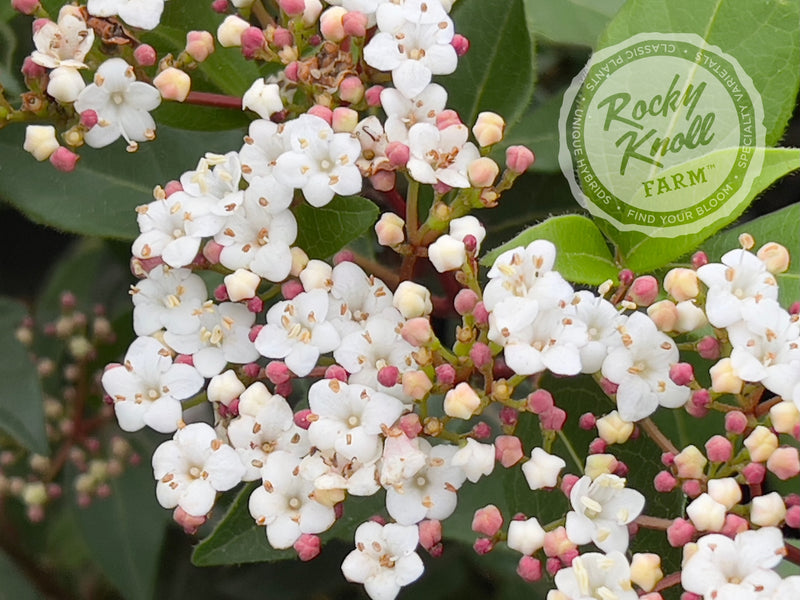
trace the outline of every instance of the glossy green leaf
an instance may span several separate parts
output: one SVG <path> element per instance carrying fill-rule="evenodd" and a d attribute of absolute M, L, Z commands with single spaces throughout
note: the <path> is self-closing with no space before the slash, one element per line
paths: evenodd
<path fill-rule="evenodd" d="M 464 123 L 471 127 L 480 111 L 492 111 L 502 115 L 507 125 L 507 132 L 513 130 L 515 124 L 522 116 L 532 97 L 535 75 L 535 48 L 526 27 L 522 0 L 482 0 L 478 2 L 460 2 L 455 5 L 452 16 L 456 24 L 456 32 L 466 36 L 470 42 L 470 48 L 466 55 L 460 58 L 456 72 L 442 79 L 442 83 L 448 92 L 448 107 L 456 110 Z M 508 92 L 513 81 L 513 93 Z"/>
<path fill-rule="evenodd" d="M 560 0 L 556 2 L 549 0 L 523 0 L 528 27 L 531 33 L 556 43 L 594 46 L 603 31 L 611 19 L 626 0 Z"/>
<path fill-rule="evenodd" d="M 535 155 L 535 162 L 531 168 L 535 171 L 554 172 L 561 172 L 558 160 L 559 142 L 558 124 L 563 92 L 553 96 L 540 105 L 527 110 L 521 118 L 492 152 L 492 158 L 501 165 L 505 163 L 505 149 L 513 145 L 524 145 L 532 150 Z"/>
<path fill-rule="evenodd" d="M 768 242 L 778 242 L 788 249 L 792 258 L 788 271 L 778 274 L 777 278 L 780 288 L 780 300 L 782 305 L 787 307 L 800 299 L 800 204 L 796 203 L 785 208 L 722 232 L 709 239 L 702 247 L 712 261 L 718 261 L 722 255 L 731 250 L 739 247 L 738 237 L 743 233 L 748 233 L 754 237 L 757 248 Z"/>
<path fill-rule="evenodd" d="M 635 34 L 647 32 L 676 33 L 694 33 L 736 58 L 747 74 L 752 78 L 755 88 L 760 92 L 764 108 L 767 146 L 773 146 L 780 140 L 794 106 L 800 80 L 800 5 L 797 1 L 772 0 L 718 0 L 714 2 L 699 2 L 695 0 L 629 0 L 613 19 L 598 46 L 604 48 L 622 42 Z"/>
<path fill-rule="evenodd" d="M 302 248 L 310 258 L 324 259 L 330 257 L 350 242 L 356 239 L 375 223 L 379 211 L 376 205 L 367 199 L 358 196 L 342 197 L 337 196 L 328 204 L 320 208 L 316 208 L 304 203 L 297 206 L 294 212 L 298 222 L 298 234 L 296 245 Z"/>
<path fill-rule="evenodd" d="M 26 578 L 13 562 L 4 552 L 0 551 L 0 587 L 0 600 L 41 600 L 45 597 L 38 591 L 30 580 Z"/>
<path fill-rule="evenodd" d="M 49 447 L 44 425 L 43 400 L 40 380 L 35 366 L 29 355 L 29 350 L 17 340 L 15 332 L 27 314 L 25 307 L 12 299 L 0 297 L 0 380 L 3 384 L 0 388 L 0 429 L 13 438 L 21 445 L 33 452 L 44 455 L 49 455 Z"/>
<path fill-rule="evenodd" d="M 107 499 L 95 498 L 87 508 L 76 509 L 76 519 L 91 556 L 125 599 L 133 600 L 150 600 L 156 596 L 155 584 L 159 563 L 161 559 L 159 551 L 171 512 L 158 505 L 154 492 L 154 481 L 148 460 L 141 466 L 128 468 L 121 476 L 110 480 L 112 492 Z"/>
<path fill-rule="evenodd" d="M 192 169 L 206 152 L 222 153 L 241 148 L 242 133 L 238 131 L 207 133 L 183 131 L 164 126 L 160 127 L 156 141 L 141 144 L 139 151 L 132 154 L 125 152 L 123 140 L 103 149 L 80 148 L 81 160 L 73 173 L 59 173 L 47 162 L 39 163 L 28 153 L 21 151 L 24 135 L 24 126 L 13 126 L 0 131 L 0 197 L 15 206 L 33 221 L 73 233 L 130 240 L 138 235 L 135 207 L 152 201 L 152 191 L 155 186 L 177 178 L 185 171 Z"/>
<path fill-rule="evenodd" d="M 516 247 L 525 246 L 538 239 L 544 239 L 553 242 L 557 249 L 555 268 L 567 279 L 574 282 L 598 285 L 609 279 L 616 280 L 619 271 L 609 250 L 605 238 L 592 220 L 579 215 L 565 215 L 550 218 L 539 224 L 526 229 L 508 242 L 486 254 L 481 260 L 481 265 L 490 266 L 502 252 Z"/>
<path fill-rule="evenodd" d="M 657 269 L 690 252 L 721 228 L 738 218 L 750 202 L 779 178 L 795 170 L 800 168 L 800 150 L 787 148 L 770 148 L 765 150 L 764 162 L 761 172 L 756 178 L 746 199 L 736 210 L 725 219 L 720 221 L 696 234 L 666 238 L 650 237 L 638 232 L 619 232 L 599 221 L 599 226 L 607 231 L 610 238 L 618 242 L 620 254 L 625 265 L 636 273 L 644 273 Z"/>

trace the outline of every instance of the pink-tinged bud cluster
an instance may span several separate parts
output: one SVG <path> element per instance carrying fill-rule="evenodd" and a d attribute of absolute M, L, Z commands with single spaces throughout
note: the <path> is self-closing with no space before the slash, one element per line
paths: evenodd
<path fill-rule="evenodd" d="M 146 67 L 154 65 L 157 60 L 157 53 L 155 49 L 148 44 L 139 44 L 134 51 L 133 56 L 138 65 Z"/>
<path fill-rule="evenodd" d="M 339 86 L 339 97 L 345 102 L 353 104 L 360 102 L 364 98 L 365 88 L 360 78 L 356 76 L 348 76 L 342 80 Z"/>
<path fill-rule="evenodd" d="M 172 67 L 167 67 L 156 76 L 153 80 L 153 84 L 161 94 L 162 98 L 179 102 L 183 102 L 189 94 L 191 86 L 191 79 L 189 75 L 182 70 Z"/>
<path fill-rule="evenodd" d="M 495 452 L 496 460 L 501 463 L 503 467 L 508 468 L 516 464 L 524 457 L 521 440 L 516 436 L 502 435 L 495 438 Z"/>
<path fill-rule="evenodd" d="M 423 520 L 418 524 L 419 536 L 419 544 L 434 557 L 440 557 L 443 551 L 442 538 L 442 526 L 440 520 Z"/>
<path fill-rule="evenodd" d="M 693 539 L 697 532 L 697 531 L 692 523 L 682 518 L 676 518 L 666 530 L 668 542 L 673 547 L 683 547 Z"/>
<path fill-rule="evenodd" d="M 201 30 L 199 31 L 191 31 L 187 33 L 185 51 L 191 58 L 197 62 L 203 62 L 215 51 L 214 38 L 210 32 Z"/>
<path fill-rule="evenodd" d="M 728 433 L 737 434 L 742 434 L 745 430 L 747 428 L 748 422 L 746 415 L 740 411 L 731 411 L 726 413 L 724 418 L 725 424 L 725 429 Z"/>
<path fill-rule="evenodd" d="M 474 514 L 471 526 L 473 531 L 491 538 L 497 534 L 503 524 L 503 518 L 501 513 L 497 507 L 491 504 L 477 510 Z"/>
<path fill-rule="evenodd" d="M 516 571 L 519 576 L 524 580 L 528 582 L 534 582 L 539 581 L 542 577 L 542 565 L 541 561 L 531 556 L 522 556 L 518 563 Z"/>
<path fill-rule="evenodd" d="M 703 266 L 709 263 L 709 259 L 706 253 L 702 251 L 697 251 L 699 252 L 694 253 L 691 259 L 692 266 L 696 269 L 698 269 Z"/>
<path fill-rule="evenodd" d="M 677 481 L 673 475 L 667 471 L 660 471 L 656 476 L 654 480 L 654 486 L 656 490 L 661 493 L 667 493 L 673 491 L 677 485 Z"/>
<path fill-rule="evenodd" d="M 28 15 L 32 15 L 37 9 L 40 5 L 39 0 L 11 0 L 11 5 L 13 9 L 23 14 Z"/>
<path fill-rule="evenodd" d="M 464 36 L 460 34 L 455 34 L 451 40 L 451 44 L 455 50 L 458 57 L 464 56 L 468 51 L 470 47 L 470 43 L 468 39 Z"/>
<path fill-rule="evenodd" d="M 721 354 L 721 346 L 719 340 L 713 336 L 705 336 L 698 342 L 697 347 L 698 354 L 703 358 L 709 360 L 718 360 Z"/>
<path fill-rule="evenodd" d="M 510 146 L 506 151 L 506 166 L 512 173 L 521 174 L 528 170 L 534 164 L 535 158 L 534 154 L 531 150 L 524 146 L 515 145 L 517 146 Z"/>
<path fill-rule="evenodd" d="M 321 541 L 319 536 L 311 534 L 301 534 L 297 541 L 294 543 L 293 547 L 301 561 L 307 562 L 317 557 L 321 551 Z"/>
<path fill-rule="evenodd" d="M 278 0 L 278 3 L 281 9 L 290 17 L 295 17 L 303 14 L 306 8 L 305 0 Z"/>
<path fill-rule="evenodd" d="M 733 452 L 733 445 L 728 439 L 720 435 L 715 435 L 706 442 L 705 446 L 707 458 L 713 462 L 727 462 L 732 458 Z"/>
<path fill-rule="evenodd" d="M 71 172 L 75 170 L 78 161 L 80 157 L 76 154 L 65 147 L 59 147 L 50 155 L 49 160 L 52 165 L 58 170 L 62 172 Z"/>
<path fill-rule="evenodd" d="M 655 301 L 658 296 L 659 290 L 659 285 L 657 280 L 652 276 L 647 275 L 635 278 L 632 283 L 628 293 L 628 299 L 640 306 L 649 306 Z"/>

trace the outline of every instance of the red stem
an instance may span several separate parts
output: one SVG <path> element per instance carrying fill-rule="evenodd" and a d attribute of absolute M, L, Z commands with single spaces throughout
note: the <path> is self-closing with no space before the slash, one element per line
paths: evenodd
<path fill-rule="evenodd" d="M 238 97 L 212 93 L 207 92 L 191 91 L 183 103 L 239 110 L 242 110 L 242 99 Z"/>

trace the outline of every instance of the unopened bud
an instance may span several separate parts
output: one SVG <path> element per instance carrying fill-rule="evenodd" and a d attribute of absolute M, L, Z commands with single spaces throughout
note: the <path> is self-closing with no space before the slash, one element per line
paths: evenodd
<path fill-rule="evenodd" d="M 468 165 L 467 170 L 469 180 L 473 187 L 479 188 L 488 187 L 493 184 L 499 173 L 499 166 L 490 157 L 482 157 L 473 161 Z"/>
<path fill-rule="evenodd" d="M 634 424 L 621 419 L 617 411 L 615 410 L 596 421 L 596 426 L 600 437 L 608 444 L 621 444 L 626 442 L 630 437 L 634 429 Z"/>
<path fill-rule="evenodd" d="M 60 147 L 50 155 L 49 159 L 52 165 L 58 170 L 62 172 L 72 172 L 76 167 L 77 162 L 80 157 L 75 153 L 64 147 Z"/>
<path fill-rule="evenodd" d="M 546 533 L 536 518 L 531 518 L 524 520 L 514 520 L 509 523 L 507 543 L 510 548 L 519 552 L 525 555 L 532 555 L 543 547 L 545 539 Z"/>
<path fill-rule="evenodd" d="M 431 313 L 433 308 L 431 298 L 430 291 L 422 285 L 409 281 L 402 281 L 396 290 L 393 299 L 393 306 L 398 309 L 405 319 L 409 319 L 415 317 L 425 316 Z"/>
<path fill-rule="evenodd" d="M 212 34 L 208 31 L 199 30 L 201 31 L 191 31 L 187 33 L 185 52 L 194 60 L 198 62 L 202 62 L 206 60 L 210 54 L 214 53 L 215 47 L 214 40 Z"/>
<path fill-rule="evenodd" d="M 62 103 L 70 103 L 75 101 L 82 90 L 86 87 L 83 79 L 77 69 L 70 67 L 58 67 L 50 72 L 47 93 L 57 100 Z"/>
<path fill-rule="evenodd" d="M 738 482 L 732 477 L 717 479 L 711 479 L 708 483 L 708 494 L 717 502 L 725 506 L 726 509 L 729 510 L 741 501 L 742 497 L 741 489 Z"/>
<path fill-rule="evenodd" d="M 778 440 L 777 436 L 764 426 L 757 426 L 744 441 L 744 445 L 748 450 L 752 461 L 757 462 L 765 462 L 778 447 Z"/>
<path fill-rule="evenodd" d="M 674 268 L 667 273 L 664 279 L 664 289 L 677 301 L 689 300 L 695 298 L 699 292 L 699 286 L 696 271 L 685 268 Z"/>
<path fill-rule="evenodd" d="M 665 332 L 671 331 L 675 329 L 679 315 L 675 304 L 669 300 L 663 300 L 651 304 L 647 309 L 647 313 L 658 329 Z"/>
<path fill-rule="evenodd" d="M 320 31 L 324 39 L 334 42 L 341 42 L 346 36 L 343 23 L 343 17 L 347 14 L 347 10 L 340 6 L 332 6 L 321 13 L 319 21 Z"/>
<path fill-rule="evenodd" d="M 472 417 L 480 407 L 481 403 L 480 398 L 468 383 L 462 382 L 453 389 L 448 391 L 444 399 L 444 412 L 449 416 L 466 420 Z"/>
<path fill-rule="evenodd" d="M 256 80 L 245 93 L 242 99 L 242 108 L 251 110 L 257 113 L 262 119 L 268 119 L 272 115 L 283 110 L 283 103 L 280 94 L 279 88 L 277 84 L 267 84 L 263 77 Z"/>
<path fill-rule="evenodd" d="M 47 159 L 59 148 L 59 144 L 56 138 L 54 127 L 49 125 L 28 125 L 26 128 L 25 140 L 23 144 L 23 149 L 30 153 L 39 161 L 43 161 Z"/>
<path fill-rule="evenodd" d="M 514 173 L 519 174 L 523 173 L 529 169 L 534 164 L 535 158 L 534 154 L 531 150 L 524 146 L 517 145 L 515 146 L 510 146 L 506 151 L 506 167 Z"/>
<path fill-rule="evenodd" d="M 718 393 L 724 393 L 737 394 L 741 391 L 743 383 L 739 377 L 734 367 L 730 358 L 723 358 L 714 365 L 709 370 L 712 382 L 712 390 Z"/>
<path fill-rule="evenodd" d="M 686 511 L 687 515 L 698 531 L 720 531 L 724 525 L 726 511 L 726 507 L 712 498 L 709 494 L 703 493 L 694 500 L 687 506 Z"/>
<path fill-rule="evenodd" d="M 782 273 L 788 270 L 790 262 L 790 256 L 788 250 L 782 245 L 774 242 L 770 242 L 761 247 L 757 253 L 758 258 L 764 263 L 768 271 L 774 274 Z"/>
<path fill-rule="evenodd" d="M 482 147 L 490 146 L 497 143 L 503 139 L 505 122 L 501 116 L 492 112 L 479 112 L 475 125 L 471 129 L 479 145 Z"/>
<path fill-rule="evenodd" d="M 223 47 L 236 47 L 241 46 L 241 35 L 250 27 L 250 23 L 236 15 L 229 15 L 220 25 L 217 30 L 217 38 Z"/>
<path fill-rule="evenodd" d="M 761 527 L 777 526 L 780 525 L 786 515 L 786 508 L 780 495 L 776 491 L 771 493 L 755 497 L 751 500 L 750 513 L 750 519 L 752 523 Z"/>
<path fill-rule="evenodd" d="M 157 75 L 153 81 L 153 85 L 157 88 L 164 99 L 183 102 L 188 95 L 191 87 L 191 79 L 189 75 L 182 70 L 172 67 L 168 67 Z"/>

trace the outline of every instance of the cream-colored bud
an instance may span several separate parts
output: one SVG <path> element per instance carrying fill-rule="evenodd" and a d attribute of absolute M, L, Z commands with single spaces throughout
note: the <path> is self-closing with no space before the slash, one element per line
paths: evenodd
<path fill-rule="evenodd" d="M 788 401 L 784 401 L 772 406 L 769 413 L 772 426 L 778 433 L 792 434 L 797 426 L 800 425 L 800 412 L 794 402 Z"/>
<path fill-rule="evenodd" d="M 393 299 L 393 306 L 398 309 L 405 319 L 409 319 L 415 317 L 427 316 L 433 310 L 430 291 L 422 285 L 409 281 L 402 281 L 396 290 Z"/>
<path fill-rule="evenodd" d="M 332 286 L 332 267 L 324 261 L 312 259 L 308 263 L 299 276 L 299 278 L 306 292 L 316 289 L 330 290 Z"/>
<path fill-rule="evenodd" d="M 298 277 L 300 274 L 306 267 L 309 261 L 309 258 L 303 249 L 299 247 L 292 247 L 291 250 L 292 264 L 290 274 L 294 277 Z"/>
<path fill-rule="evenodd" d="M 676 326 L 679 316 L 676 305 L 671 300 L 663 300 L 654 303 L 647 307 L 647 313 L 656 326 L 660 331 L 667 332 L 674 330 Z"/>
<path fill-rule="evenodd" d="M 703 493 L 694 500 L 687 506 L 686 511 L 687 515 L 695 527 L 700 531 L 719 531 L 723 528 L 725 520 L 726 510 L 725 506 L 715 500 L 708 493 Z"/>
<path fill-rule="evenodd" d="M 768 271 L 774 274 L 782 273 L 788 270 L 790 262 L 790 255 L 786 247 L 780 244 L 774 242 L 770 242 L 761 247 L 757 253 L 758 258 L 764 263 Z"/>
<path fill-rule="evenodd" d="M 787 511 L 784 503 L 779 493 L 775 492 L 755 497 L 751 500 L 750 510 L 750 519 L 753 524 L 763 527 L 772 526 L 778 526 L 784 519 Z"/>
<path fill-rule="evenodd" d="M 229 15 L 220 25 L 217 30 L 217 37 L 220 43 L 224 47 L 236 47 L 241 46 L 241 39 L 242 33 L 250 27 L 250 23 L 236 15 Z"/>
<path fill-rule="evenodd" d="M 499 115 L 492 112 L 480 112 L 472 131 L 479 145 L 483 147 L 492 145 L 502 140 L 505 126 L 505 120 Z"/>
<path fill-rule="evenodd" d="M 379 244 L 391 247 L 395 246 L 404 242 L 405 238 L 404 231 L 405 223 L 403 219 L 395 213 L 388 212 L 382 214 L 375 226 L 375 230 Z"/>
<path fill-rule="evenodd" d="M 733 366 L 732 362 L 730 358 L 723 358 L 710 368 L 709 372 L 711 376 L 712 385 L 711 387 L 714 392 L 723 393 L 737 394 L 741 391 L 743 383 Z"/>
<path fill-rule="evenodd" d="M 341 42 L 346 36 L 343 24 L 343 17 L 349 12 L 341 6 L 332 6 L 324 11 L 320 16 L 319 22 L 321 34 L 325 40 L 336 42 Z"/>
<path fill-rule="evenodd" d="M 767 428 L 759 425 L 750 434 L 744 441 L 744 445 L 748 450 L 752 461 L 757 462 L 763 462 L 767 461 L 772 453 L 777 449 L 779 441 L 777 436 Z"/>
<path fill-rule="evenodd" d="M 438 272 L 442 273 L 448 271 L 460 269 L 466 259 L 466 253 L 464 243 L 447 234 L 439 237 L 434 243 L 429 246 L 428 253 L 428 258 Z"/>
<path fill-rule="evenodd" d="M 612 454 L 593 454 L 586 457 L 586 462 L 584 471 L 585 475 L 590 476 L 593 480 L 603 474 L 612 474 L 617 467 L 618 461 Z"/>
<path fill-rule="evenodd" d="M 43 161 L 49 158 L 50 156 L 59 146 L 56 136 L 54 127 L 49 125 L 28 125 L 26 129 L 25 140 L 23 144 L 23 149 L 30 153 L 39 161 Z"/>
<path fill-rule="evenodd" d="M 433 384 L 429 377 L 422 371 L 408 371 L 402 375 L 402 384 L 404 393 L 412 398 L 416 400 L 421 400 L 426 396 L 433 386 Z"/>
<path fill-rule="evenodd" d="M 730 477 L 708 480 L 708 494 L 716 501 L 725 506 L 728 511 L 742 500 L 741 488 L 734 478 Z"/>
<path fill-rule="evenodd" d="M 707 461 L 707 459 L 697 447 L 693 445 L 689 445 L 674 457 L 674 461 L 679 477 L 687 479 L 697 479 L 702 478 Z"/>
<path fill-rule="evenodd" d="M 85 83 L 82 77 L 76 68 L 70 67 L 59 67 L 50 72 L 47 93 L 62 103 L 70 103 L 75 101 L 80 93 L 85 87 Z"/>
<path fill-rule="evenodd" d="M 674 268 L 667 273 L 664 279 L 664 288 L 675 300 L 679 301 L 689 300 L 695 298 L 699 292 L 699 287 L 697 275 L 694 270 L 685 268 Z"/>
<path fill-rule="evenodd" d="M 473 187 L 480 188 L 488 187 L 492 185 L 499 174 L 500 169 L 496 162 L 488 157 L 481 157 L 471 162 L 467 168 L 467 172 L 469 180 Z"/>
<path fill-rule="evenodd" d="M 258 287 L 261 282 L 261 277 L 249 270 L 240 268 L 233 273 L 224 277 L 224 283 L 230 300 L 234 302 L 247 299 L 253 298 L 256 294 Z"/>
<path fill-rule="evenodd" d="M 47 501 L 47 493 L 46 488 L 43 482 L 33 482 L 31 483 L 27 483 L 23 489 L 22 494 L 22 499 L 25 504 L 30 506 L 37 505 L 44 505 Z"/>
<path fill-rule="evenodd" d="M 633 555 L 631 563 L 631 581 L 645 591 L 649 592 L 653 590 L 658 582 L 664 577 L 663 572 L 661 569 L 661 560 L 659 555 L 651 553 L 637 553 Z"/>
<path fill-rule="evenodd" d="M 202 62 L 206 60 L 208 56 L 214 52 L 215 48 L 213 36 L 210 31 L 188 31 L 185 52 L 197 62 Z"/>
<path fill-rule="evenodd" d="M 241 395 L 245 390 L 245 386 L 238 378 L 233 370 L 229 369 L 222 373 L 211 378 L 208 385 L 207 392 L 208 400 L 212 402 L 219 402 L 227 406 L 233 400 Z"/>
<path fill-rule="evenodd" d="M 468 383 L 462 382 L 446 393 L 444 400 L 444 411 L 449 416 L 466 420 L 473 416 L 480 406 L 481 402 L 480 398 Z"/>
<path fill-rule="evenodd" d="M 526 520 L 514 520 L 509 523 L 507 542 L 508 547 L 525 555 L 531 555 L 543 547 L 546 533 L 536 518 L 530 518 Z"/>
<path fill-rule="evenodd" d="M 242 99 L 242 108 L 251 110 L 257 113 L 262 119 L 268 119 L 272 115 L 283 110 L 283 102 L 280 95 L 280 90 L 278 85 L 273 83 L 267 84 L 263 77 L 254 81 L 250 87 L 245 93 Z"/>
<path fill-rule="evenodd" d="M 595 421 L 599 437 L 608 444 L 620 444 L 625 443 L 633 432 L 634 428 L 634 424 L 621 419 L 618 412 L 615 410 Z"/>
<path fill-rule="evenodd" d="M 685 333 L 698 330 L 707 324 L 707 318 L 704 311 L 694 303 L 694 300 L 686 300 L 678 303 L 676 307 L 678 318 L 674 326 L 674 330 L 680 333 Z"/>
<path fill-rule="evenodd" d="M 182 102 L 187 98 L 191 88 L 191 78 L 188 74 L 181 70 L 173 67 L 167 67 L 156 76 L 153 80 L 153 85 L 157 88 L 164 99 Z"/>
<path fill-rule="evenodd" d="M 303 24 L 307 27 L 314 25 L 317 21 L 323 8 L 320 0 L 305 0 L 305 8 L 303 12 L 302 19 Z"/>

